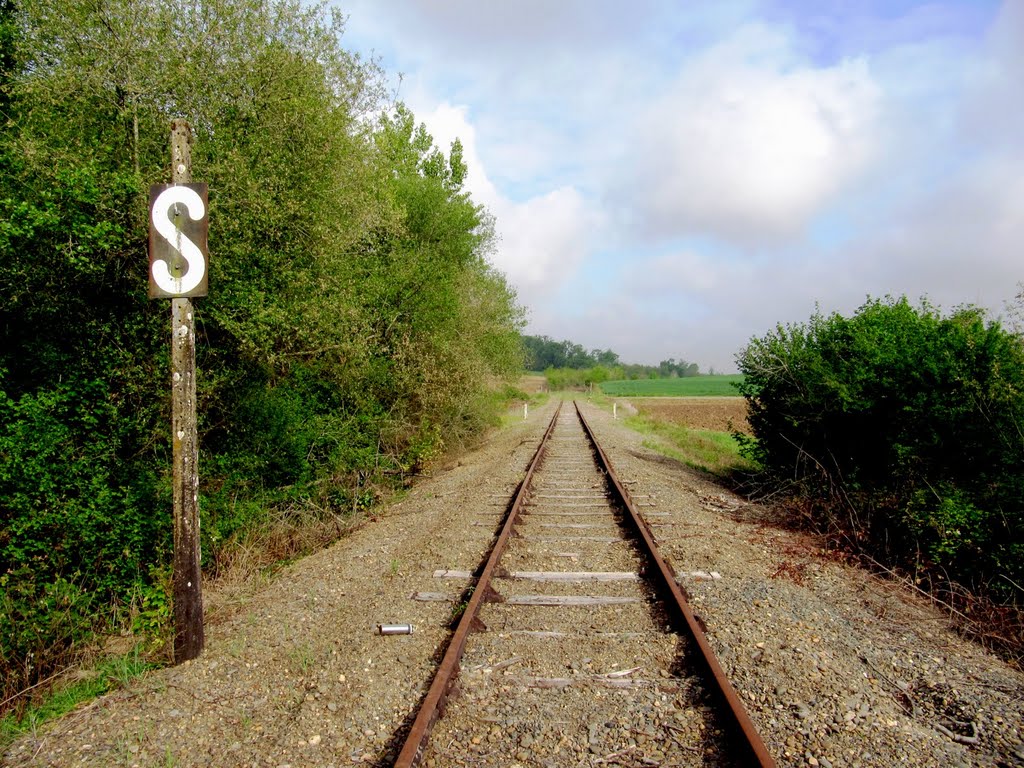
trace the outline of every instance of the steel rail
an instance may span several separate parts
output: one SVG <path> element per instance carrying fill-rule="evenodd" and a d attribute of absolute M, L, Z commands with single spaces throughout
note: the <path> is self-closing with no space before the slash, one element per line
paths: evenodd
<path fill-rule="evenodd" d="M 690 605 L 684 590 L 678 583 L 673 569 L 661 556 L 648 525 L 636 509 L 626 489 L 617 476 L 610 461 L 577 404 L 574 400 L 577 415 L 598 456 L 602 468 L 607 474 L 621 503 L 628 513 L 633 525 L 641 540 L 648 556 L 655 565 L 661 585 L 674 599 L 669 604 L 669 610 L 674 609 L 683 620 L 700 652 L 699 656 L 706 670 L 714 680 L 719 694 L 722 698 L 732 724 L 742 735 L 742 741 L 747 753 L 748 764 L 769 768 L 775 768 L 776 763 L 746 711 L 739 697 L 725 673 Z"/>
<path fill-rule="evenodd" d="M 478 623 L 478 615 L 483 603 L 492 598 L 491 582 L 525 501 L 533 476 L 543 457 L 561 410 L 560 403 L 541 440 L 513 501 L 501 531 L 495 543 L 460 619 L 402 748 L 394 764 L 395 768 L 411 768 L 417 764 L 429 737 L 430 730 L 440 714 L 459 670 L 459 664 L 469 635 Z"/>

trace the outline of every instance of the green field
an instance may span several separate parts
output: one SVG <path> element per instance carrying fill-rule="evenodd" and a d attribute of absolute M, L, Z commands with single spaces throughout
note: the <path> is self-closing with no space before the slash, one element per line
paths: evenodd
<path fill-rule="evenodd" d="M 739 396 L 735 385 L 742 381 L 742 374 L 729 374 L 660 379 L 622 380 L 604 382 L 599 386 L 605 394 L 618 397 L 674 397 Z"/>

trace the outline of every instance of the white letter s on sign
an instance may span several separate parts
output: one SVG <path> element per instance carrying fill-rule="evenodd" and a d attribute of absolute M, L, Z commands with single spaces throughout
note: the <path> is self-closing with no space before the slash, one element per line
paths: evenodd
<path fill-rule="evenodd" d="M 168 294 L 185 294 L 195 289 L 202 281 L 206 272 L 206 259 L 200 248 L 175 225 L 171 212 L 176 204 L 182 204 L 193 221 L 202 220 L 206 212 L 203 200 L 196 191 L 184 186 L 170 186 L 160 193 L 153 204 L 152 213 L 154 229 L 185 259 L 186 273 L 177 277 L 172 274 L 168 261 L 156 258 L 151 265 L 151 275 L 157 286 Z"/>

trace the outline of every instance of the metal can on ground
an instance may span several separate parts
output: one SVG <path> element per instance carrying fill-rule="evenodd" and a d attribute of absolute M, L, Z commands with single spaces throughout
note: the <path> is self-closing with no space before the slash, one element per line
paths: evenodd
<path fill-rule="evenodd" d="M 380 635 L 389 635 L 412 634 L 413 630 L 413 625 L 409 624 L 378 624 L 377 627 Z"/>

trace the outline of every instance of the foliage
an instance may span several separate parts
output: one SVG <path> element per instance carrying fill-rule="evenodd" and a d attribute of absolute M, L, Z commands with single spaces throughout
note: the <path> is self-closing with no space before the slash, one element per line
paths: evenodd
<path fill-rule="evenodd" d="M 613 380 L 602 383 L 601 388 L 606 395 L 617 397 L 697 397 L 718 396 L 727 397 L 739 395 L 738 386 L 743 379 L 742 375 L 730 374 L 726 375 L 704 375 L 681 378 L 623 380 Z"/>
<path fill-rule="evenodd" d="M 163 648 L 171 630 L 172 612 L 172 570 L 165 566 L 155 566 L 150 569 L 149 578 L 146 582 L 137 584 L 137 602 L 132 620 L 132 631 L 137 635 L 147 638 L 151 650 Z"/>
<path fill-rule="evenodd" d="M 650 376 L 657 376 L 666 378 L 685 377 L 691 377 L 700 375 L 698 364 L 681 360 L 677 362 L 673 357 L 660 362 L 656 370 L 649 373 Z"/>
<path fill-rule="evenodd" d="M 153 0 L 119 0 L 85 4 L 64 0 L 0 1 L 0 287 L 6 299 L 0 307 L 0 578 L 4 579 L 0 643 L 3 697 L 44 677 L 106 620 L 140 598 L 139 630 L 159 633 L 168 612 L 163 582 L 170 549 L 168 307 L 146 299 L 147 188 L 169 180 L 168 129 L 171 118 L 186 117 L 194 129 L 193 177 L 210 185 L 210 297 L 196 301 L 204 565 L 212 566 L 255 525 L 281 518 L 274 510 L 315 509 L 331 523 L 373 501 L 376 486 L 405 480 L 438 452 L 469 439 L 497 418 L 495 389 L 522 369 L 521 310 L 504 278 L 485 260 L 495 236 L 491 217 L 461 189 L 467 171 L 459 142 L 443 152 L 402 104 L 383 110 L 380 71 L 340 47 L 341 15 L 291 0 L 189 0 L 171 5 Z"/>
<path fill-rule="evenodd" d="M 596 384 L 600 384 L 614 377 L 622 375 L 621 367 L 609 370 L 601 365 L 586 369 L 564 368 L 558 369 L 550 368 L 545 371 L 549 391 L 554 391 L 589 388 Z"/>
<path fill-rule="evenodd" d="M 589 352 L 582 346 L 568 340 L 556 341 L 546 336 L 523 335 L 523 342 L 526 352 L 526 370 L 541 371 L 550 368 L 564 368 L 579 369 L 592 368 L 596 366 L 613 367 L 619 363 L 619 356 L 610 349 L 606 350 L 595 349 Z"/>
<path fill-rule="evenodd" d="M 93 614 L 94 600 L 79 584 L 59 576 L 51 583 L 39 578 L 32 568 L 23 566 L 0 575 L 0 630 L 4 639 L 0 647 L 0 661 L 6 674 L 19 681 L 29 680 L 48 675 L 63 660 L 66 648 L 80 646 L 89 640 L 96 621 Z M 10 692 L 5 685 L 5 699 Z"/>
<path fill-rule="evenodd" d="M 904 298 L 867 301 L 852 317 L 815 314 L 808 323 L 784 326 L 750 342 L 737 359 L 745 377 L 739 389 L 748 400 L 750 424 L 757 438 L 746 445 L 748 454 L 759 461 L 776 484 L 797 482 L 796 492 L 815 503 L 819 523 L 844 529 L 852 539 L 876 554 L 911 567 L 941 569 L 960 582 L 1009 599 L 1013 593 L 1012 583 L 1024 584 L 1024 506 L 1024 347 L 1021 340 L 973 307 L 962 307 L 945 316 L 925 302 L 915 307 Z"/>
<path fill-rule="evenodd" d="M 622 364 L 618 354 L 610 350 L 595 349 L 588 352 L 583 346 L 567 340 L 555 341 L 546 336 L 523 335 L 523 344 L 525 349 L 527 370 L 536 371 L 571 369 L 575 370 L 602 369 L 613 371 L 615 378 L 637 379 L 646 378 L 670 378 L 699 375 L 698 364 L 672 358 L 662 361 L 656 366 L 636 364 Z"/>
<path fill-rule="evenodd" d="M 752 470 L 755 466 L 750 460 L 741 455 L 739 442 L 735 435 L 725 432 L 691 428 L 652 416 L 640 415 L 627 417 L 625 424 L 639 433 L 651 435 L 653 439 L 644 441 L 644 446 L 685 464 L 690 467 L 729 479 L 738 473 Z"/>

